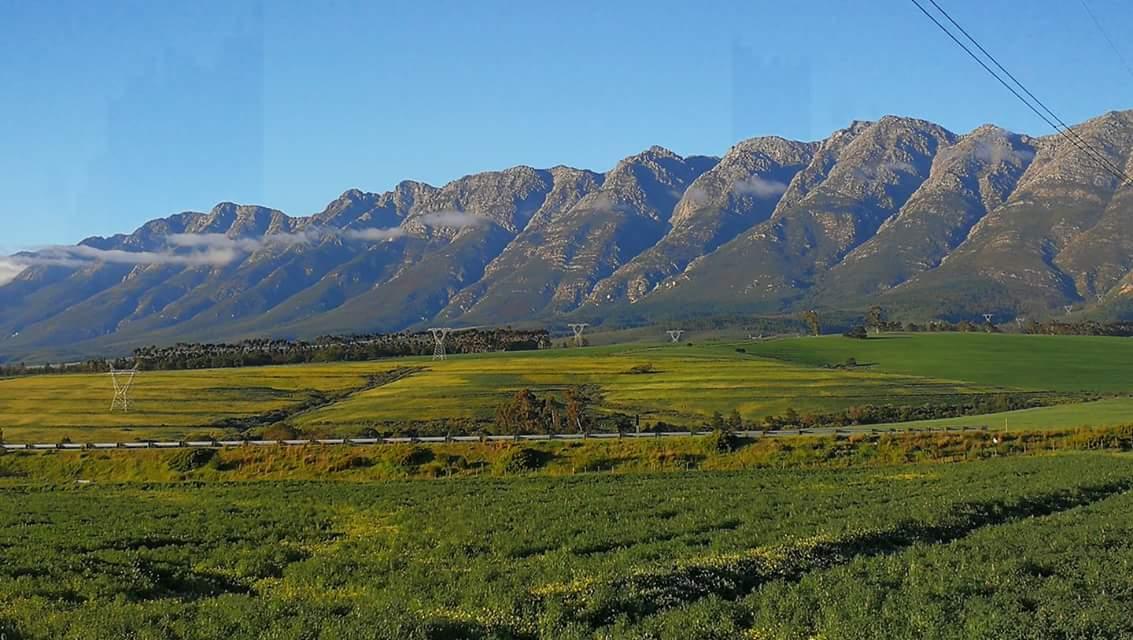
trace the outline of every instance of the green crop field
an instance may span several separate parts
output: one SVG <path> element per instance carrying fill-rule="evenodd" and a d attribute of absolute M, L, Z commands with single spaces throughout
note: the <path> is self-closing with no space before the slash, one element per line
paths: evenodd
<path fill-rule="evenodd" d="M 1133 339 L 1106 337 L 965 333 L 906 333 L 873 335 L 865 341 L 837 336 L 772 340 L 752 343 L 746 347 L 749 352 L 794 363 L 816 366 L 843 362 L 850 357 L 876 371 L 965 381 L 970 383 L 1023 389 L 1062 391 L 1133 392 Z"/>
<path fill-rule="evenodd" d="M 409 481 L 53 486 L 0 487 L 0 636 L 25 639 L 184 638 L 331 638 L 415 640 L 441 638 L 955 638 L 1115 638 L 1133 635 L 1133 573 L 1123 569 L 1133 563 L 1133 457 L 1104 453 L 1070 453 L 961 463 L 840 470 L 711 472 Z"/>
<path fill-rule="evenodd" d="M 878 429 L 931 428 L 968 426 L 972 427 L 985 426 L 995 430 L 1024 431 L 1108 427 L 1133 423 L 1133 397 L 1119 397 L 1093 401 L 961 417 L 875 425 Z"/>

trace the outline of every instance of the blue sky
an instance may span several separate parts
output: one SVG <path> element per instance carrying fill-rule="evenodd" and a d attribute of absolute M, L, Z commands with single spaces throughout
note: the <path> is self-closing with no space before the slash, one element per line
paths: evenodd
<path fill-rule="evenodd" d="M 146 220 L 182 210 L 207 210 L 219 201 L 265 204 L 298 216 L 316 212 L 348 187 L 381 192 L 405 177 L 440 184 L 464 174 L 522 164 L 545 167 L 561 163 L 601 170 L 650 145 L 661 144 L 683 154 L 721 154 L 735 141 L 764 133 L 816 140 L 856 119 L 874 119 L 889 113 L 927 118 L 962 133 L 988 121 L 1031 134 L 1048 134 L 1049 129 L 969 60 L 907 0 L 698 2 L 579 0 L 564 3 L 478 2 L 200 2 L 0 0 L 0 251 L 76 241 L 88 235 L 130 231 Z M 1105 41 L 1078 0 L 937 0 L 1068 123 L 1133 105 L 1133 76 Z M 1117 0 L 1087 0 L 1129 59 L 1133 50 L 1122 34 L 1133 19 L 1133 3 Z"/>

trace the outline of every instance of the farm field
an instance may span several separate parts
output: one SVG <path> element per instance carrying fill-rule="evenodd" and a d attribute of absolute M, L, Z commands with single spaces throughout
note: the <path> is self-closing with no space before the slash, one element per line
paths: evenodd
<path fill-rule="evenodd" d="M 852 357 L 873 371 L 964 381 L 968 383 L 1036 390 L 1128 393 L 1133 387 L 1133 339 L 1105 337 L 969 333 L 887 333 L 861 340 L 832 336 L 781 339 L 750 343 L 746 348 L 751 353 L 809 366 L 820 366 L 843 362 Z"/>
<path fill-rule="evenodd" d="M 1114 569 L 1133 562 L 1133 459 L 1128 454 L 1070 453 L 951 464 L 890 466 L 871 469 L 670 473 L 659 475 L 494 478 L 424 481 L 52 486 L 0 487 L 0 633 L 9 638 L 264 638 L 801 638 L 1127 637 L 1133 630 L 1133 573 Z"/>
<path fill-rule="evenodd" d="M 1133 423 L 1133 397 L 1117 397 L 1088 402 L 1067 404 L 952 418 L 872 425 L 876 428 L 898 430 L 912 428 L 976 427 L 985 426 L 993 430 L 1003 430 L 1005 425 L 1008 431 L 1029 431 L 1042 430 L 1111 427 Z"/>
<path fill-rule="evenodd" d="M 972 334 L 889 334 L 862 341 L 835 336 L 734 343 L 639 344 L 454 356 L 442 362 L 425 358 L 198 371 L 142 372 L 134 382 L 132 412 L 110 414 L 111 385 L 107 375 L 53 375 L 0 380 L 0 429 L 11 442 L 126 441 L 141 439 L 181 439 L 197 435 L 234 433 L 224 420 L 264 418 L 259 424 L 279 422 L 320 435 L 356 435 L 365 429 L 392 430 L 420 424 L 453 424 L 491 429 L 496 408 L 520 389 L 561 396 L 567 387 L 587 384 L 599 393 L 592 410 L 598 416 L 616 413 L 640 417 L 644 426 L 657 422 L 701 427 L 717 412 L 726 415 L 735 409 L 749 423 L 792 410 L 802 413 L 832 412 L 866 404 L 911 406 L 960 404 L 990 393 L 1128 393 L 1133 387 L 1133 369 L 1123 363 L 1133 352 L 1133 340 L 1098 338 Z M 1113 396 L 1094 403 L 1028 409 L 1007 415 L 1011 428 L 1065 428 L 1112 425 L 1133 421 L 1128 399 Z M 1001 425 L 1004 416 L 996 414 L 919 423 L 915 426 Z M 374 384 L 373 377 L 412 367 L 411 375 Z M 852 357 L 860 366 L 834 368 Z"/>
<path fill-rule="evenodd" d="M 387 371 L 397 365 L 391 361 L 205 370 L 140 372 L 131 386 L 131 412 L 108 412 L 113 393 L 111 380 L 107 374 L 72 374 L 0 379 L 0 427 L 10 441 L 25 440 L 39 437 L 53 442 L 66 435 L 78 441 L 131 440 L 149 436 L 176 436 L 223 419 L 262 413 L 300 403 L 319 393 L 341 392 L 365 385 L 366 376 Z"/>
<path fill-rule="evenodd" d="M 301 426 L 364 424 L 369 421 L 433 418 L 492 418 L 497 405 L 516 391 L 527 387 L 536 393 L 563 390 L 569 385 L 596 384 L 605 396 L 601 408 L 679 424 L 702 423 L 715 411 L 726 413 L 734 409 L 750 420 L 792 408 L 821 412 L 869 402 L 914 404 L 951 399 L 959 395 L 994 391 L 994 387 L 899 374 L 827 369 L 785 363 L 736 351 L 744 344 L 617 346 L 452 357 L 447 361 L 427 363 L 427 372 L 358 394 L 346 400 L 305 414 L 295 421 Z M 634 374 L 630 370 L 639 365 L 653 365 L 652 373 Z"/>

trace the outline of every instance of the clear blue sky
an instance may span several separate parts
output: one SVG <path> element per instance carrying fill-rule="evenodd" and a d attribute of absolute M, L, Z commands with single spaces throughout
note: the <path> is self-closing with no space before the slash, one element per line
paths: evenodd
<path fill-rule="evenodd" d="M 207 210 L 219 200 L 266 204 L 296 215 L 312 214 L 349 187 L 381 192 L 405 177 L 441 184 L 463 174 L 521 164 L 545 167 L 561 163 L 601 170 L 654 143 L 685 153 L 721 154 L 738 139 L 764 134 L 816 140 L 856 119 L 874 119 L 889 113 L 927 118 L 961 133 L 988 121 L 1031 134 L 1049 134 L 1047 127 L 975 66 L 906 0 L 719 1 L 422 2 L 201 2 L 0 0 L 0 251 L 76 241 L 88 235 L 130 231 L 145 220 L 184 210 Z M 1099 33 L 1078 0 L 937 0 L 1069 123 L 1133 105 L 1133 77 Z M 1133 4 L 1122 0 L 1087 0 L 1129 59 L 1133 48 L 1124 35 L 1133 20 Z"/>

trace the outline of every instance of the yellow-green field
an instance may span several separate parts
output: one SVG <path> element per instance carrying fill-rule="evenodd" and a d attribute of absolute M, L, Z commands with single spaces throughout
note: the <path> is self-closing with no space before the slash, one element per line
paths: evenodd
<path fill-rule="evenodd" d="M 109 412 L 113 384 L 107 374 L 87 374 L 36 376 L 0 380 L 0 427 L 9 441 L 25 441 L 45 438 L 49 442 L 66 436 L 76 440 L 132 440 L 150 435 L 175 437 L 221 419 L 246 416 L 301 403 L 314 392 L 336 392 L 363 386 L 366 374 L 382 373 L 397 365 L 392 361 L 164 372 L 140 372 L 132 383 L 130 413 Z"/>
<path fill-rule="evenodd" d="M 992 391 L 993 387 L 907 375 L 828 369 L 787 363 L 736 352 L 736 345 L 674 346 L 649 347 L 603 347 L 462 357 L 428 363 L 428 372 L 358 394 L 346 400 L 300 416 L 295 422 L 302 426 L 363 424 L 374 421 L 490 417 L 500 401 L 522 387 L 535 391 L 560 390 L 569 385 L 592 384 L 599 386 L 604 394 L 603 408 L 679 423 L 703 420 L 717 410 L 724 414 L 736 408 L 747 419 L 781 413 L 792 407 L 813 411 L 831 410 L 868 402 L 922 403 L 962 394 Z M 652 364 L 655 372 L 646 374 L 629 373 L 634 366 Z"/>
<path fill-rule="evenodd" d="M 59 375 L 0 380 L 0 427 L 9 441 L 101 441 L 183 437 L 215 430 L 217 421 L 303 406 L 319 393 L 343 395 L 332 403 L 290 416 L 289 424 L 312 432 L 351 434 L 365 428 L 423 421 L 490 421 L 498 405 L 519 389 L 556 393 L 572 385 L 595 385 L 604 397 L 595 410 L 640 415 L 642 420 L 699 426 L 716 411 L 726 414 L 735 409 L 749 422 L 795 409 L 801 413 L 834 411 L 861 404 L 923 405 L 955 403 L 965 395 L 1004 391 L 1089 391 L 1119 396 L 1133 387 L 1133 369 L 1125 364 L 1133 352 L 1133 341 L 1111 338 L 923 334 L 890 336 L 862 341 L 839 337 L 785 339 L 759 343 L 638 344 L 457 356 L 441 362 L 425 358 L 218 370 L 140 373 L 134 383 L 132 412 L 110 414 L 111 382 L 107 375 Z M 1133 398 L 1115 397 L 1096 402 L 1007 413 L 1010 428 L 1058 428 L 1133 423 Z M 374 388 L 349 394 L 365 385 L 367 377 L 407 366 L 420 368 L 414 375 Z M 1003 414 L 918 423 L 922 426 L 975 424 L 1002 425 Z M 852 357 L 865 367 L 830 368 Z M 652 365 L 652 373 L 630 373 L 639 365 Z"/>

